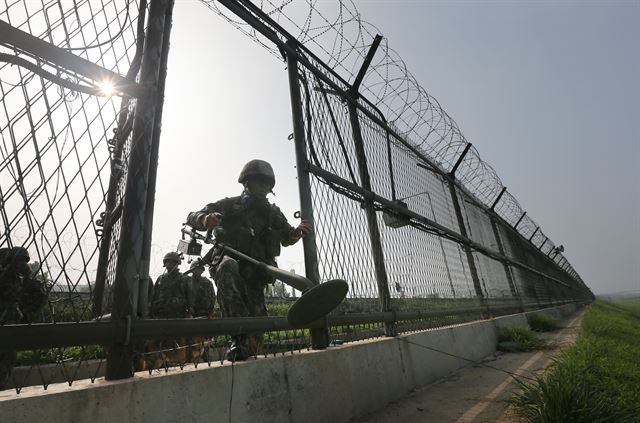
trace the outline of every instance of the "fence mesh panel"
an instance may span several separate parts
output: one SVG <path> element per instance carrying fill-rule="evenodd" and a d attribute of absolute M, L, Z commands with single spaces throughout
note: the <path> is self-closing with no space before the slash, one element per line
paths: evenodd
<path fill-rule="evenodd" d="M 123 186 L 127 172 L 126 166 L 131 132 L 124 124 L 135 108 L 135 100 L 97 96 L 100 83 L 0 41 L 0 91 L 2 107 L 0 111 L 0 248 L 23 247 L 29 252 L 31 275 L 46 287 L 47 302 L 31 313 L 3 313 L 2 324 L 64 322 L 76 322 L 93 319 L 93 298 L 101 245 L 109 245 L 103 268 L 103 277 L 114 273 L 119 227 L 116 219 L 106 219 L 107 195 L 110 185 Z M 133 1 L 87 1 L 70 2 L 50 1 L 4 1 L 0 9 L 0 19 L 15 28 L 116 73 L 134 78 L 137 73 L 135 59 L 139 34 L 140 3 Z M 96 378 L 105 355 L 101 346 L 85 346 L 20 352 L 13 360 L 21 370 L 14 372 L 8 384 L 17 387 L 37 383 L 46 386 L 52 381 L 72 381 L 81 377 Z M 12 299 L 4 297 L 3 309 L 25 307 L 24 301 L 6 305 Z M 113 191 L 114 205 L 122 195 L 122 189 Z M 60 80 L 75 84 L 67 88 L 60 85 Z M 41 72 L 34 72 L 29 63 L 38 67 Z M 109 231 L 105 242 L 106 225 L 114 229 Z"/>
<path fill-rule="evenodd" d="M 362 20 L 352 1 L 331 3 L 239 0 L 232 2 L 274 31 L 275 39 L 266 40 L 259 32 L 209 1 L 202 2 L 281 58 L 282 51 L 301 59 L 297 71 L 307 155 L 311 164 L 329 174 L 334 180 L 310 169 L 320 280 L 343 279 L 349 282 L 349 296 L 330 317 L 340 318 L 353 313 L 399 312 L 393 324 L 400 333 L 421 330 L 562 301 L 589 299 L 590 292 L 562 253 L 504 187 L 493 167 L 482 161 L 477 150 L 469 144 L 455 122 L 418 83 L 384 38 L 360 86 L 361 98 L 350 87 L 378 30 Z M 128 171 L 129 158 L 147 146 L 132 142 L 134 127 L 150 125 L 152 113 L 134 98 L 101 96 L 109 87 L 0 40 L 0 134 L 0 248 L 23 247 L 31 256 L 30 271 L 46 290 L 46 303 L 28 313 L 12 312 L 23 305 L 4 294 L 0 324 L 83 322 L 112 311 L 115 274 L 131 282 L 127 306 L 137 305 L 137 270 L 144 264 L 146 216 L 143 209 L 125 210 L 124 198 L 127 180 L 143 180 L 146 163 Z M 131 80 L 139 80 L 147 12 L 147 1 L 79 0 L 75 2 L 4 0 L 0 21 Z M 0 385 L 20 390 L 23 386 L 101 377 L 106 365 L 103 345 L 83 346 L 0 353 Z M 148 372 L 222 363 L 232 335 L 164 337 L 159 330 L 153 341 L 136 340 L 134 368 Z M 311 348 L 311 330 L 286 327 L 257 336 L 256 356 L 283 354 Z M 388 334 L 388 327 L 379 319 L 373 323 L 335 324 L 328 328 L 332 344 L 339 344 Z M 294 298 L 272 294 L 267 305 L 269 316 L 285 316 Z M 138 199 L 147 197 L 149 188 L 146 182 L 136 185 Z M 117 257 L 123 245 L 136 253 L 136 257 Z M 286 51 L 285 40 L 298 40 L 297 50 Z M 127 215 L 136 231 L 121 225 Z"/>

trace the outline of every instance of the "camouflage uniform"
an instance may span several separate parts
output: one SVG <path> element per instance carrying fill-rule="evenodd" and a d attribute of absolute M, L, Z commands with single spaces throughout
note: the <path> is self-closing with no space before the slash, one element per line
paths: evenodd
<path fill-rule="evenodd" d="M 173 252 L 166 255 L 164 261 L 166 268 L 168 259 L 172 254 L 177 258 L 173 260 L 176 264 L 174 268 L 159 276 L 153 288 L 149 311 L 151 318 L 185 318 L 192 317 L 193 311 L 191 305 L 193 301 L 190 279 L 179 272 L 179 264 L 181 260 L 178 254 Z M 139 363 L 142 369 L 153 368 L 157 369 L 163 367 L 187 362 L 187 353 L 189 342 L 186 338 L 173 339 L 153 340 L 147 342 L 145 363 Z"/>
<path fill-rule="evenodd" d="M 278 207 L 266 199 L 259 199 L 251 196 L 245 191 L 241 196 L 223 199 L 217 202 L 208 204 L 201 211 L 189 213 L 187 223 L 195 229 L 202 231 L 207 229 L 201 224 L 201 218 L 211 213 L 221 213 L 223 222 L 216 229 L 216 240 L 265 263 L 276 265 L 275 259 L 280 253 L 280 246 L 287 246 L 295 243 L 292 234 L 294 230 Z M 217 298 L 223 317 L 267 316 L 264 296 L 265 285 L 274 282 L 274 278 L 249 263 L 226 256 L 219 250 L 213 262 L 219 264 L 210 270 L 218 289 Z M 248 348 L 251 354 L 256 354 L 261 336 L 254 335 Z M 237 342 L 247 343 L 243 338 Z"/>
<path fill-rule="evenodd" d="M 154 318 L 184 318 L 192 316 L 193 310 L 190 305 L 192 302 L 192 292 L 190 288 L 189 278 L 181 274 L 178 267 L 172 270 L 159 276 L 154 286 L 150 309 L 150 315 Z"/>
<path fill-rule="evenodd" d="M 192 294 L 193 302 L 193 317 L 212 317 L 215 299 L 215 293 L 213 284 L 207 277 L 193 275 L 190 277 L 193 295 Z"/>
<path fill-rule="evenodd" d="M 0 249 L 0 325 L 11 324 L 30 323 L 30 318 L 32 314 L 38 311 L 46 304 L 47 298 L 46 283 L 34 278 L 28 264 L 30 258 L 27 250 L 21 247 Z M 8 352 L 0 352 L 0 390 L 4 386 L 11 374 L 12 368 L 16 358 L 16 354 L 13 350 Z"/>

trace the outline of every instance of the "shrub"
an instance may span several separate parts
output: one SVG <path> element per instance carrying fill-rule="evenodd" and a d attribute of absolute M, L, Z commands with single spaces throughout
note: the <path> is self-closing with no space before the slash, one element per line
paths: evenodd
<path fill-rule="evenodd" d="M 498 349 L 505 351 L 531 351 L 547 348 L 547 343 L 528 327 L 524 326 L 512 326 L 510 327 L 499 328 L 498 335 Z"/>
<path fill-rule="evenodd" d="M 553 331 L 560 328 L 559 321 L 556 319 L 550 316 L 542 314 L 528 314 L 527 318 L 529 325 L 534 331 L 541 332 L 548 332 Z"/>

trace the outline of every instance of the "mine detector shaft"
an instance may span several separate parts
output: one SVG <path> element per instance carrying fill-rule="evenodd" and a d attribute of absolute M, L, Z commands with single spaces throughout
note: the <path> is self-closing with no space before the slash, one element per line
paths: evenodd
<path fill-rule="evenodd" d="M 201 259 L 203 264 L 211 267 L 217 265 L 214 260 L 218 251 L 235 259 L 251 263 L 263 271 L 293 288 L 302 292 L 302 296 L 290 307 L 287 317 L 288 322 L 293 326 L 299 327 L 307 325 L 325 316 L 339 305 L 347 295 L 348 285 L 346 281 L 339 279 L 335 279 L 319 284 L 315 284 L 307 278 L 265 263 L 215 240 L 212 229 L 208 231 L 206 236 L 199 233 L 185 224 L 181 230 L 182 236 L 177 249 L 184 254 L 194 256 L 200 256 L 202 252 L 202 243 L 214 245 Z M 218 218 L 222 218 L 221 214 L 217 214 Z"/>

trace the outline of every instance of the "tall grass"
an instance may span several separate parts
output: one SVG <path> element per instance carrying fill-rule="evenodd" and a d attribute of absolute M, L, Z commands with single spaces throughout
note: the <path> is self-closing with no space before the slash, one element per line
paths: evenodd
<path fill-rule="evenodd" d="M 546 348 L 548 346 L 546 341 L 539 337 L 539 335 L 526 326 L 513 326 L 509 327 L 503 327 L 498 329 L 498 348 L 504 351 L 517 352 L 521 352 L 538 350 Z"/>
<path fill-rule="evenodd" d="M 553 363 L 544 377 L 537 378 L 533 381 L 518 380 L 520 390 L 512 400 L 516 412 L 525 422 L 640 422 L 640 317 L 631 311 L 613 304 L 601 301 L 597 301 L 589 307 L 582 324 L 583 332 L 574 346 L 561 354 Z"/>
<path fill-rule="evenodd" d="M 529 325 L 534 331 L 541 332 L 549 332 L 558 329 L 560 325 L 558 320 L 550 316 L 543 314 L 529 314 L 527 318 Z"/>

